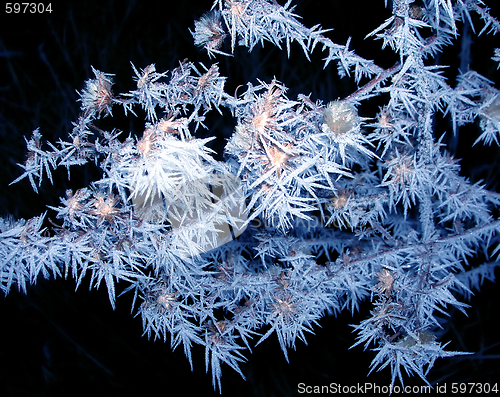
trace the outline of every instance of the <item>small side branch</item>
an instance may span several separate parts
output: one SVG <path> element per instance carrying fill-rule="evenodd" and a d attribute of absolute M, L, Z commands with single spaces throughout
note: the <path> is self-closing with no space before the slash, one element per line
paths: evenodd
<path fill-rule="evenodd" d="M 346 101 L 350 101 L 355 99 L 361 96 L 365 95 L 375 88 L 375 86 L 390 77 L 397 73 L 401 68 L 401 64 L 398 62 L 390 68 L 385 70 L 376 77 L 353 93 L 345 98 Z"/>

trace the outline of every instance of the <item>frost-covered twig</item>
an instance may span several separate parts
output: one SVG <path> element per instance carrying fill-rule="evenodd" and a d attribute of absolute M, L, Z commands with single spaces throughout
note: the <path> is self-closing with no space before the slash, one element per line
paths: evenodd
<path fill-rule="evenodd" d="M 217 64 L 196 66 L 186 60 L 170 71 L 158 72 L 152 63 L 143 69 L 132 66 L 136 88 L 125 93 L 114 93 L 112 75 L 92 68 L 93 75 L 81 93 L 81 112 L 67 140 L 45 144 L 38 129 L 27 143 L 29 154 L 17 183 L 27 177 L 34 190 L 59 167 L 69 168 L 93 162 L 103 174 L 89 186 L 67 191 L 59 206 L 50 206 L 51 214 L 24 220 L 0 220 L 0 286 L 6 294 L 15 285 L 23 291 L 39 277 L 72 276 L 78 287 L 87 273 L 94 288 L 105 282 L 111 304 L 115 305 L 118 281 L 134 294 L 134 308 L 143 319 L 144 332 L 151 337 L 171 340 L 172 349 L 182 345 L 192 366 L 191 348 L 194 343 L 204 346 L 206 366 L 211 368 L 214 387 L 221 388 L 222 362 L 244 376 L 239 366 L 246 351 L 275 334 L 284 353 L 311 332 L 325 313 L 354 312 L 365 299 L 374 305 L 369 317 L 356 326 L 357 343 L 377 351 L 371 369 L 391 367 L 391 382 L 403 381 L 402 371 L 425 378 L 436 359 L 463 353 L 444 350 L 447 343 L 436 340 L 439 318 L 449 305 L 465 311 L 467 305 L 459 300 L 486 279 L 492 280 L 499 247 L 498 195 L 461 175 L 459 164 L 445 148 L 442 131 L 437 131 L 436 114 L 448 116 L 455 135 L 462 125 L 478 120 L 482 133 L 476 143 L 498 143 L 500 96 L 493 82 L 473 71 L 461 74 L 453 88 L 429 59 L 456 39 L 460 18 L 470 18 L 473 9 L 494 33 L 498 23 L 478 1 L 424 0 L 420 7 L 407 0 L 393 0 L 393 15 L 370 34 L 392 49 L 400 61 L 386 70 L 356 55 L 348 46 L 332 43 L 319 25 L 309 29 L 299 23 L 290 1 L 283 6 L 272 0 L 215 0 L 212 11 L 195 23 L 194 41 L 212 56 L 222 55 L 224 37 L 230 37 L 233 56 L 237 44 L 250 48 L 267 40 L 280 48 L 297 41 L 307 57 L 319 44 L 327 54 L 323 67 L 336 60 L 338 74 L 359 84 L 362 77 L 372 78 L 345 98 L 326 103 L 303 94 L 289 99 L 286 84 L 277 80 L 249 82 L 239 95 L 228 95 Z M 235 127 L 219 162 L 207 146 L 213 138 L 195 138 L 209 111 L 220 117 L 232 116 Z M 146 114 L 143 129 L 123 136 L 121 130 L 103 128 L 102 118 L 112 123 L 116 111 L 137 117 L 139 108 Z M 377 113 L 360 115 L 358 109 L 378 95 L 384 103 Z M 493 257 L 490 263 L 466 270 L 467 261 L 479 254 Z"/>

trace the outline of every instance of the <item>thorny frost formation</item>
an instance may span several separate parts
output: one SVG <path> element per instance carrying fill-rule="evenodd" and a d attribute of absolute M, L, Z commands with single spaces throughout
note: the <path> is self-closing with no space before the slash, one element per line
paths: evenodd
<path fill-rule="evenodd" d="M 102 179 L 76 191 L 69 191 L 55 210 L 60 223 L 49 231 L 43 228 L 45 215 L 28 220 L 1 219 L 0 285 L 6 294 L 14 283 L 23 291 L 40 276 L 73 276 L 79 284 L 88 271 L 94 287 L 105 281 L 111 303 L 115 305 L 115 282 L 126 281 L 133 292 L 147 335 L 171 340 L 172 348 L 182 345 L 191 362 L 191 344 L 205 345 L 207 370 L 211 366 L 214 385 L 220 386 L 222 361 L 237 371 L 247 349 L 275 333 L 285 354 L 324 314 L 356 309 L 364 298 L 373 302 L 372 315 L 356 327 L 358 343 L 377 350 L 371 369 L 391 366 L 393 383 L 402 377 L 401 367 L 424 378 L 436 358 L 455 355 L 434 337 L 447 306 L 466 307 L 456 297 L 470 293 L 484 278 L 493 279 L 495 259 L 471 270 L 466 261 L 477 253 L 496 259 L 499 222 L 491 213 L 500 203 L 500 196 L 459 175 L 459 166 L 438 138 L 444 131 L 434 131 L 433 118 L 437 111 L 448 116 L 457 135 L 460 126 L 478 120 L 482 133 L 477 143 L 497 143 L 500 130 L 500 94 L 490 81 L 471 70 L 459 76 L 455 87 L 451 87 L 431 60 L 443 47 L 456 42 L 459 22 L 480 16 L 488 33 L 499 32 L 500 23 L 488 14 L 488 9 L 480 0 L 425 0 L 418 6 L 407 0 L 393 0 L 392 16 L 369 35 L 399 55 L 400 61 L 386 70 L 357 55 L 349 46 L 332 43 L 321 27 L 306 28 L 298 20 L 291 5 L 262 0 L 216 0 L 211 11 L 195 22 L 194 41 L 212 56 L 228 55 L 222 51 L 224 40 L 230 40 L 230 53 L 239 45 L 251 48 L 265 40 L 279 47 L 297 42 L 307 56 L 315 49 L 325 52 L 324 68 L 336 66 L 339 77 L 353 78 L 360 88 L 346 98 L 326 105 L 303 94 L 290 101 L 284 85 L 277 81 L 250 83 L 237 97 L 224 93 L 224 80 L 215 64 L 207 68 L 185 61 L 169 73 L 158 73 L 153 64 L 140 71 L 132 65 L 138 89 L 122 94 L 112 93 L 112 75 L 93 69 L 96 78 L 87 81 L 81 96 L 81 114 L 66 142 L 44 143 L 37 129 L 28 141 L 28 156 L 18 181 L 28 177 L 34 190 L 57 166 L 69 168 L 94 161 L 102 170 Z M 226 222 L 237 228 L 239 220 L 216 205 L 209 188 L 202 194 L 189 188 L 194 180 L 229 174 L 239 177 L 246 200 L 232 203 L 247 211 L 249 227 L 239 238 L 199 256 L 196 251 Z M 225 162 L 215 161 L 205 144 L 211 139 L 197 139 L 192 135 L 203 124 L 206 112 L 228 108 L 236 120 L 235 132 L 225 147 Z M 131 114 L 138 105 L 147 112 L 146 126 L 140 138 L 98 128 L 100 117 L 111 117 L 118 107 Z M 358 104 L 380 95 L 387 101 L 378 114 L 363 118 L 357 114 Z M 492 49 L 492 61 L 499 61 L 499 49 Z"/>

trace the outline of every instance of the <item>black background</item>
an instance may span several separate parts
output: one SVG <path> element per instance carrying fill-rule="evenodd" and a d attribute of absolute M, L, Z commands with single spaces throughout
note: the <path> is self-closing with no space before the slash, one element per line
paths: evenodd
<path fill-rule="evenodd" d="M 22 171 L 16 164 L 24 161 L 26 151 L 23 136 L 29 137 L 33 129 L 40 127 L 43 135 L 52 142 L 67 134 L 79 111 L 77 90 L 81 90 L 86 79 L 93 77 L 90 65 L 104 72 L 115 74 L 115 93 L 134 89 L 130 61 L 140 69 L 154 62 L 158 71 L 171 70 L 184 58 L 207 65 L 218 61 L 223 75 L 228 76 L 227 92 L 258 78 L 267 81 L 275 77 L 290 88 L 289 98 L 303 92 L 326 102 L 349 94 L 356 88 L 351 79 L 338 79 L 333 63 L 323 71 L 322 54 L 318 49 L 308 63 L 298 46 L 292 46 L 292 59 L 268 44 L 249 53 L 246 48 L 237 48 L 235 57 L 211 60 L 194 46 L 188 29 L 194 27 L 194 20 L 210 9 L 212 1 L 122 1 L 84 1 L 52 2 L 52 13 L 41 15 L 0 14 L 0 158 L 2 162 L 0 215 L 29 218 L 47 210 L 45 205 L 56 205 L 66 189 L 86 186 L 100 175 L 90 166 L 74 172 L 69 183 L 65 172 L 55 173 L 54 185 L 44 183 L 38 195 L 33 193 L 27 181 L 8 186 Z M 88 280 L 74 293 L 75 281 L 60 280 L 41 280 L 24 295 L 14 290 L 1 300 L 0 395 L 15 396 L 97 395 L 116 396 L 131 394 L 189 395 L 196 393 L 214 395 L 210 374 L 205 373 L 204 350 L 194 347 L 194 369 L 192 373 L 181 349 L 172 353 L 169 342 L 148 340 L 142 333 L 141 320 L 130 315 L 131 297 L 118 298 L 116 311 L 112 311 L 105 289 L 87 291 Z M 308 338 L 308 347 L 298 341 L 297 352 L 289 352 L 290 364 L 286 363 L 276 338 L 270 338 L 257 347 L 242 366 L 247 382 L 227 366 L 223 368 L 222 396 L 289 396 L 297 394 L 297 384 L 327 385 L 333 382 L 343 385 L 372 382 L 382 386 L 390 384 L 390 371 L 386 369 L 366 377 L 373 354 L 358 347 L 348 351 L 355 337 L 349 324 L 357 324 L 368 315 L 370 304 L 366 302 L 356 314 L 344 313 L 337 318 L 326 317 Z M 428 376 L 430 383 L 475 382 L 498 382 L 500 354 L 497 324 L 499 297 L 496 284 L 486 282 L 480 294 L 473 297 L 467 317 L 453 309 L 449 311 L 451 318 L 441 340 L 451 342 L 447 350 L 482 352 L 474 355 L 438 360 Z M 352 35 L 351 48 L 363 57 L 375 60 L 381 67 L 390 67 L 397 60 L 389 50 L 379 51 L 380 44 L 364 37 L 390 15 L 382 0 L 365 1 L 304 0 L 294 2 L 306 26 L 318 25 L 336 29 L 326 35 L 342 45 Z M 462 173 L 476 180 L 485 179 L 489 188 L 498 190 L 494 176 L 498 166 L 498 147 L 470 147 L 478 135 L 477 126 L 464 129 L 455 143 L 457 157 L 462 159 Z M 471 67 L 497 83 L 500 73 L 490 58 L 499 42 L 497 37 L 483 35 L 472 43 Z M 227 113 L 222 117 L 215 115 L 207 119 L 208 131 L 200 131 L 199 136 L 220 136 L 214 148 L 220 152 L 224 139 L 230 136 L 235 123 Z M 460 64 L 461 38 L 437 58 L 439 63 L 452 65 L 446 72 L 452 85 Z M 117 110 L 115 127 L 134 134 L 140 132 L 144 124 L 120 116 Z M 363 105 L 361 111 L 365 117 L 375 116 L 379 103 Z M 451 130 L 445 120 L 436 120 L 438 134 Z M 424 384 L 419 379 L 409 378 L 408 384 Z"/>

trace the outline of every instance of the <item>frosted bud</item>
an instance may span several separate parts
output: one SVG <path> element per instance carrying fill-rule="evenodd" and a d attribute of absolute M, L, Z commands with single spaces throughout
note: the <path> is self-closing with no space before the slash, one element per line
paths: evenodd
<path fill-rule="evenodd" d="M 417 20 L 423 20 L 423 19 L 425 15 L 425 10 L 423 7 L 416 5 L 412 5 L 410 8 L 409 13 L 410 17 Z"/>
<path fill-rule="evenodd" d="M 80 93 L 82 104 L 81 109 L 86 112 L 93 112 L 99 115 L 103 113 L 106 115 L 111 114 L 111 109 L 113 102 L 113 94 L 111 88 L 113 84 L 111 77 L 112 75 L 101 72 L 92 67 L 93 72 L 97 78 L 87 80 L 85 88 L 82 93 Z"/>
<path fill-rule="evenodd" d="M 323 130 L 325 132 L 329 131 L 338 136 L 350 133 L 357 133 L 360 129 L 361 121 L 355 108 L 351 104 L 337 100 L 329 103 L 325 109 L 324 113 Z"/>
<path fill-rule="evenodd" d="M 232 143 L 239 149 L 246 151 L 250 150 L 252 147 L 252 136 L 248 129 L 249 127 L 245 125 L 237 125 L 234 133 L 232 139 Z"/>
<path fill-rule="evenodd" d="M 195 21 L 195 32 L 193 34 L 195 45 L 206 48 L 210 55 L 213 50 L 218 50 L 221 46 L 227 34 L 224 28 L 222 14 L 216 10 L 202 16 L 199 21 Z"/>
<path fill-rule="evenodd" d="M 497 122 L 500 122 L 500 96 L 498 96 L 482 111 L 482 115 L 485 116 L 490 119 Z"/>

